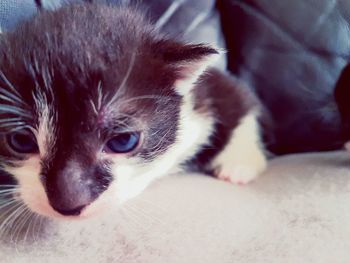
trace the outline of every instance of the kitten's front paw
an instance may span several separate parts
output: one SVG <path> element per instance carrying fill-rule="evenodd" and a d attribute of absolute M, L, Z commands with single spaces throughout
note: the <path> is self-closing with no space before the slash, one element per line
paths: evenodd
<path fill-rule="evenodd" d="M 216 177 L 222 180 L 230 182 L 234 184 L 243 185 L 247 184 L 252 181 L 253 181 L 265 170 L 266 166 L 266 161 L 262 161 L 259 165 L 249 165 L 237 164 L 225 165 L 221 167 L 216 169 L 214 173 Z"/>
<path fill-rule="evenodd" d="M 249 114 L 242 118 L 239 125 L 234 130 L 229 141 L 221 152 L 215 158 L 211 164 L 215 174 L 219 178 L 237 184 L 246 184 L 258 177 L 265 169 L 267 165 L 266 157 L 262 146 L 260 142 L 259 126 L 257 118 L 254 114 Z"/>

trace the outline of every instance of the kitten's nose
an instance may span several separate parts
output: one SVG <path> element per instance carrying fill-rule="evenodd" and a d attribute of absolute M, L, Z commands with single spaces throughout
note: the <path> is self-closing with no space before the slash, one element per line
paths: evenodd
<path fill-rule="evenodd" d="M 67 216 L 78 216 L 86 206 L 84 205 L 82 206 L 81 206 L 71 209 L 64 209 L 56 208 L 54 207 L 55 210 L 61 214 Z"/>
<path fill-rule="evenodd" d="M 89 160 L 78 161 L 71 157 L 72 158 L 65 157 L 70 160 L 66 162 L 57 162 L 46 171 L 44 176 L 45 180 L 45 187 L 49 203 L 53 209 L 62 215 L 67 216 L 79 216 L 83 214 L 88 206 L 94 202 L 99 196 L 101 192 L 101 189 L 105 190 L 108 183 L 104 182 L 105 174 L 92 165 L 89 165 Z M 62 155 L 60 160 L 64 160 L 64 156 Z"/>
<path fill-rule="evenodd" d="M 56 195 L 50 198 L 50 203 L 52 208 L 59 213 L 66 216 L 78 216 L 82 213 L 83 209 L 87 207 L 92 201 L 91 196 L 88 192 L 81 191 L 79 195 L 79 192 L 75 194 L 69 193 L 64 193 L 56 192 Z"/>
<path fill-rule="evenodd" d="M 68 216 L 78 216 L 84 211 L 82 210 L 95 200 L 95 196 L 93 194 L 93 190 L 87 179 L 83 178 L 78 174 L 74 173 L 68 173 L 62 172 L 57 174 L 56 178 L 49 178 L 52 180 L 47 180 L 47 195 L 51 206 L 54 210 L 63 215 Z"/>

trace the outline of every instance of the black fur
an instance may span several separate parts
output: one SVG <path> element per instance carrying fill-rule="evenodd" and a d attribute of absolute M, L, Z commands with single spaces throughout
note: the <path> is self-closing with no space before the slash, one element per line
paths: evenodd
<path fill-rule="evenodd" d="M 85 206 L 91 203 L 108 187 L 112 180 L 108 162 L 99 162 L 96 158 L 96 152 L 100 152 L 105 143 L 116 131 L 124 129 L 123 125 L 127 124 L 129 129 L 143 132 L 143 142 L 140 148 L 132 154 L 150 162 L 175 142 L 178 126 L 181 97 L 175 90 L 173 86 L 176 80 L 186 77 L 184 66 L 217 52 L 212 48 L 202 45 L 185 45 L 167 38 L 156 32 L 146 19 L 132 8 L 114 8 L 104 5 L 80 4 L 62 8 L 57 11 L 44 11 L 33 19 L 20 25 L 15 31 L 4 34 L 0 41 L 0 68 L 6 78 L 0 79 L 0 85 L 8 89 L 12 86 L 16 87 L 26 105 L 22 107 L 29 115 L 22 121 L 33 127 L 37 127 L 40 122 L 33 94 L 44 95 L 52 113 L 55 128 L 52 132 L 56 139 L 50 146 L 49 152 L 42 161 L 41 175 L 51 206 L 62 214 L 77 214 Z M 3 137 L 0 147 L 0 156 L 5 160 L 27 158 L 10 152 Z M 91 101 L 97 101 L 100 88 L 104 97 L 103 106 L 96 115 L 91 106 Z M 0 112 L 2 118 L 16 117 L 16 113 Z M 1 134 L 6 135 L 12 131 L 2 127 Z M 14 106 L 9 102 L 0 99 L 0 104 Z M 77 166 L 72 174 L 72 163 Z"/>
<path fill-rule="evenodd" d="M 262 110 L 261 106 L 259 102 L 249 89 L 232 76 L 214 69 L 210 69 L 200 80 L 194 90 L 196 99 L 195 110 L 215 116 L 216 122 L 214 132 L 211 137 L 208 144 L 193 158 L 189 164 L 196 170 L 212 174 L 213 171 L 207 170 L 206 164 L 210 163 L 219 152 L 224 148 L 231 136 L 233 131 L 239 123 L 240 119 L 247 114 L 254 108 L 259 112 Z"/>

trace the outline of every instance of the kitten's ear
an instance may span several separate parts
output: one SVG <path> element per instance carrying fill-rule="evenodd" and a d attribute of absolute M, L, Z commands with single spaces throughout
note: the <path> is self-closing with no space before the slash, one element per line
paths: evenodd
<path fill-rule="evenodd" d="M 175 84 L 177 91 L 180 95 L 184 95 L 188 93 L 192 88 L 198 79 L 205 71 L 208 67 L 214 64 L 219 57 L 221 51 L 212 47 L 208 45 L 202 44 L 187 44 L 171 43 L 167 43 L 167 45 L 164 45 L 162 51 L 162 55 L 165 62 L 173 65 L 178 74 L 178 78 Z"/>

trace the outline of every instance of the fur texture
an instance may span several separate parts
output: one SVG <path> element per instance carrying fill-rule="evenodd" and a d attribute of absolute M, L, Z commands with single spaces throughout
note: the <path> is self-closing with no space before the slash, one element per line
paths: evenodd
<path fill-rule="evenodd" d="M 138 194 L 156 179 L 181 169 L 197 169 L 207 172 L 219 171 L 217 175 L 231 177 L 233 182 L 248 182 L 264 169 L 265 159 L 260 142 L 258 118 L 260 110 L 259 103 L 249 91 L 232 77 L 210 68 L 210 64 L 220 52 L 204 44 L 185 44 L 161 35 L 135 8 L 87 4 L 67 6 L 56 11 L 45 11 L 30 21 L 21 25 L 13 32 L 4 34 L 0 40 L 0 131 L 2 136 L 0 150 L 2 168 L 17 180 L 21 200 L 33 211 L 46 216 L 56 217 L 89 216 L 114 203 L 122 203 Z M 136 131 L 141 135 L 137 147 L 128 153 L 118 154 L 111 152 L 105 144 L 115 135 Z M 38 153 L 18 154 L 9 147 L 8 136 L 24 130 L 32 133 L 38 146 Z"/>

